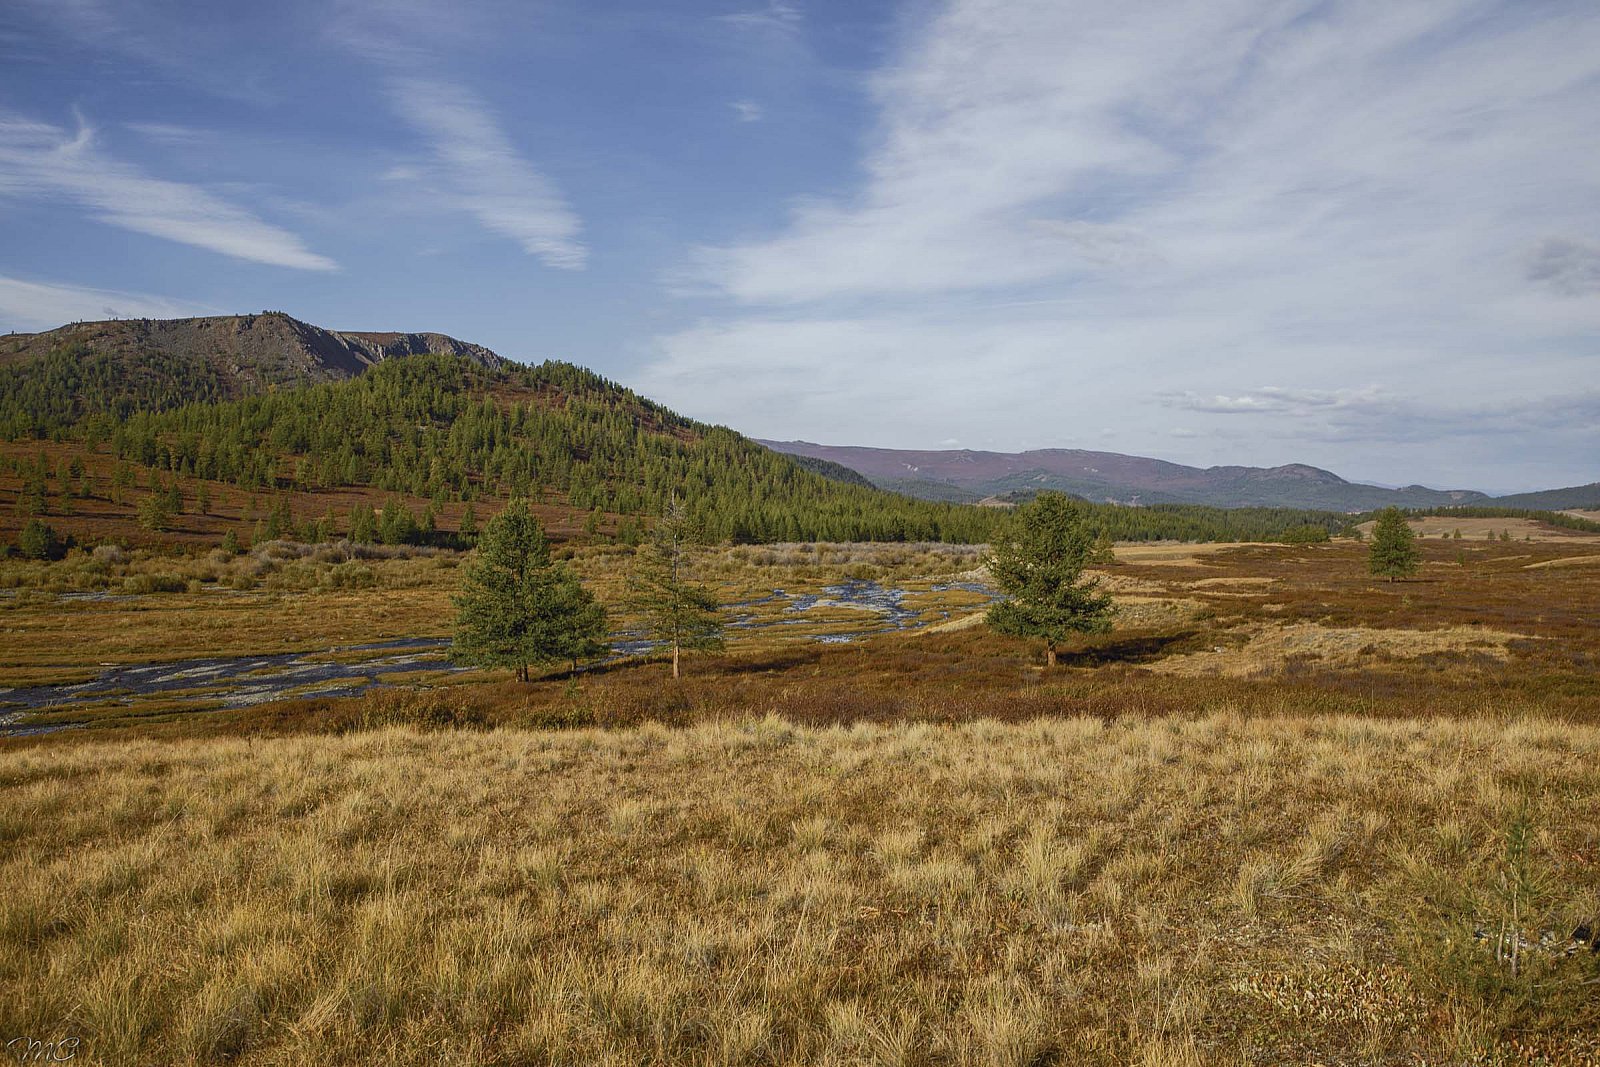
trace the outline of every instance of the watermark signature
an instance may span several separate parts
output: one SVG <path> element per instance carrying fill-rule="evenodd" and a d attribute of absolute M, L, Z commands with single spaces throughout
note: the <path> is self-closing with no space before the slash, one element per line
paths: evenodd
<path fill-rule="evenodd" d="M 8 1041 L 5 1046 L 8 1056 L 18 1063 L 59 1063 L 73 1060 L 82 1046 L 78 1037 L 71 1037 L 46 1041 L 27 1037 L 17 1037 Z"/>

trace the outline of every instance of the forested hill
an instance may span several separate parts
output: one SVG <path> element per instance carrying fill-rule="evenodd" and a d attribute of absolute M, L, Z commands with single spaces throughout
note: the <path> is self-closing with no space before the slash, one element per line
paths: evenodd
<path fill-rule="evenodd" d="M 138 411 L 161 411 L 187 402 L 233 399 L 273 389 L 349 379 L 388 359 L 421 354 L 453 354 L 493 368 L 507 362 L 489 349 L 435 333 L 385 333 L 336 331 L 308 324 L 280 312 L 167 320 L 133 319 L 75 323 L 42 333 L 0 336 L 0 437 L 43 436 L 97 412 L 122 417 Z"/>
<path fill-rule="evenodd" d="M 417 356 L 380 364 L 356 379 L 214 403 L 194 403 L 163 412 L 140 413 L 113 423 L 90 419 L 84 430 L 103 436 L 125 460 L 255 490 L 290 486 L 303 490 L 369 485 L 390 493 L 445 500 L 524 496 L 561 498 L 573 507 L 646 520 L 677 494 L 715 540 L 983 540 L 994 521 L 984 510 L 935 505 L 825 478 L 725 428 L 694 423 L 598 375 L 566 363 L 488 367 L 454 356 Z"/>
<path fill-rule="evenodd" d="M 229 483 L 252 494 L 294 491 L 296 499 L 327 497 L 347 487 L 436 502 L 441 513 L 454 501 L 478 501 L 481 516 L 514 494 L 618 517 L 603 524 L 622 536 L 638 534 L 675 493 L 714 539 L 735 541 L 904 540 L 986 541 L 1006 518 L 1007 511 L 919 500 L 818 473 L 731 430 L 689 421 L 620 386 L 567 363 L 487 366 L 462 357 L 420 355 L 384 362 L 348 380 L 123 415 L 106 411 L 56 425 L 51 432 L 69 449 L 116 454 L 124 486 Z M 1233 511 L 1191 506 L 1138 508 L 1092 505 L 1095 524 L 1116 539 L 1262 540 L 1311 523 L 1335 533 L 1346 525 L 1347 516 L 1276 508 Z M 48 472 L 41 464 L 22 473 L 35 484 L 32 499 L 49 499 Z M 354 513 L 331 515 L 333 534 L 354 528 Z M 16 398 L 0 391 L 0 405 Z"/>
<path fill-rule="evenodd" d="M 1502 507 L 1542 509 L 1600 509 L 1600 481 L 1584 485 L 1518 494 L 1496 498 L 1489 503 Z"/>

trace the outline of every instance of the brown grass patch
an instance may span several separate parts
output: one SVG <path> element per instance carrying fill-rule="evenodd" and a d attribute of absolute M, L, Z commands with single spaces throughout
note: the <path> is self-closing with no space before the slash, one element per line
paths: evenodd
<path fill-rule="evenodd" d="M 1563 568 L 1567 567 L 1590 566 L 1600 564 L 1600 554 L 1594 555 L 1571 556 L 1542 561 L 1526 565 L 1523 569 Z"/>
<path fill-rule="evenodd" d="M 1180 675 L 1214 675 L 1241 677 L 1279 672 L 1291 661 L 1315 661 L 1320 668 L 1346 668 L 1388 659 L 1409 660 L 1442 653 L 1465 653 L 1506 661 L 1510 642 L 1529 639 L 1527 635 L 1460 626 L 1433 630 L 1380 629 L 1365 627 L 1327 627 L 1309 623 L 1273 626 L 1250 627 L 1224 637 L 1247 636 L 1243 643 L 1233 647 L 1216 646 L 1210 650 L 1168 657 L 1147 665 L 1152 671 Z"/>

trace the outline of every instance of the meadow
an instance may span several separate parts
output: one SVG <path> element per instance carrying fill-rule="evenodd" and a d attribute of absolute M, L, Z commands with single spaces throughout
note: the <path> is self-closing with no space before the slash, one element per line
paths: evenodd
<path fill-rule="evenodd" d="M 762 624 L 732 631 L 726 652 L 692 657 L 679 686 L 648 656 L 522 684 L 492 673 L 425 673 L 355 696 L 311 696 L 233 708 L 204 700 L 110 700 L 22 717 L 60 731 L 0 740 L 0 1035 L 75 1044 L 77 1063 L 409 1063 L 1586 1065 L 1600 1063 L 1600 627 L 1600 540 L 1516 527 L 1514 540 L 1426 536 L 1417 579 L 1374 582 L 1358 545 L 1123 545 L 1101 576 L 1117 598 L 1117 624 L 1044 671 L 1038 649 L 982 627 L 978 551 L 934 544 L 725 546 L 700 561 L 721 599 Z M 98 663 L 328 650 L 387 638 L 446 637 L 460 557 L 447 551 L 267 545 L 238 557 L 134 551 L 0 564 L 1 685 L 79 680 Z M 626 555 L 614 545 L 562 549 L 604 600 L 619 603 Z M 896 589 L 913 625 L 886 629 L 884 611 L 827 597 L 851 580 Z"/>

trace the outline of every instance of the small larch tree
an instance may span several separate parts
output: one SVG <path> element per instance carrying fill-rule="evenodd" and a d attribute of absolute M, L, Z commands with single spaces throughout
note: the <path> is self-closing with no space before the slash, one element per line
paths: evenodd
<path fill-rule="evenodd" d="M 1415 543 L 1415 535 L 1400 509 L 1391 507 L 1381 512 L 1377 517 L 1368 554 L 1368 568 L 1371 574 L 1391 581 L 1416 574 L 1420 561 L 1420 552 Z"/>
<path fill-rule="evenodd" d="M 1047 666 L 1056 666 L 1058 645 L 1075 635 L 1104 632 L 1110 628 L 1111 596 L 1098 588 L 1098 580 L 1082 576 L 1095 551 L 1095 532 L 1087 523 L 1084 512 L 1062 493 L 1045 493 L 1015 512 L 1008 527 L 997 539 L 987 560 L 992 582 L 1006 598 L 989 608 L 987 623 L 999 633 L 1044 641 Z"/>
<path fill-rule="evenodd" d="M 605 611 L 566 565 L 552 560 L 545 532 L 524 501 L 514 500 L 498 515 L 483 525 L 476 559 L 464 569 L 462 587 L 454 602 L 459 612 L 450 657 L 459 662 L 489 667 L 512 668 L 521 682 L 529 679 L 529 666 L 586 659 L 604 652 L 607 624 Z"/>
<path fill-rule="evenodd" d="M 682 651 L 709 651 L 723 647 L 723 626 L 719 603 L 713 595 L 693 580 L 691 554 L 703 542 L 698 530 L 675 497 L 670 500 L 650 537 L 636 553 L 634 569 L 628 581 L 634 605 L 645 616 L 647 628 L 653 638 L 671 649 L 673 679 L 679 679 Z"/>
<path fill-rule="evenodd" d="M 167 505 L 163 494 L 153 494 L 143 498 L 137 508 L 137 516 L 139 524 L 146 529 L 157 533 L 166 531 L 172 524 L 172 514 Z"/>

